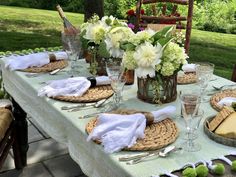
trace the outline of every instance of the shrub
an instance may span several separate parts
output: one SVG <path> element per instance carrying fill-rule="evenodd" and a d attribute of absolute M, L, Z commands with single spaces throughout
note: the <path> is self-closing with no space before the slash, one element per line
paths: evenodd
<path fill-rule="evenodd" d="M 213 1 L 208 1 L 204 3 L 199 3 L 194 5 L 193 26 L 199 29 L 205 30 L 207 31 L 224 32 L 233 32 L 235 28 L 234 24 L 236 24 L 235 18 L 236 12 L 236 0 L 227 1 L 217 0 L 211 0 Z"/>

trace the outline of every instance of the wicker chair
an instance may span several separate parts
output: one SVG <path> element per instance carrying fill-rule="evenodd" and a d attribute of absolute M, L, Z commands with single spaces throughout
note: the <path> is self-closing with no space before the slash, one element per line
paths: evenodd
<path fill-rule="evenodd" d="M 232 75 L 231 80 L 235 82 L 236 82 L 236 63 L 234 66 Z"/>
<path fill-rule="evenodd" d="M 12 113 L 11 108 L 12 107 L 8 105 L 3 107 L 1 105 L 0 110 L 0 169 L 1 169 L 9 152 L 10 148 L 14 149 L 13 150 L 14 160 L 16 170 L 17 169 L 22 169 L 23 167 L 21 161 L 19 149 L 19 145 L 18 145 L 17 141 L 15 141 L 16 134 L 15 129 L 15 122 Z"/>
<path fill-rule="evenodd" d="M 138 31 L 140 27 L 147 27 L 149 23 L 150 24 L 172 24 L 176 25 L 176 29 L 180 29 L 185 28 L 186 30 L 185 39 L 186 37 L 184 48 L 185 46 L 186 53 L 189 53 L 190 39 L 192 25 L 193 5 L 193 0 L 138 0 L 136 6 L 136 18 L 135 29 L 136 33 Z M 177 5 L 184 5 L 188 6 L 188 13 L 187 17 L 182 16 L 178 15 L 178 16 L 173 15 L 177 13 Z M 146 5 L 144 4 L 151 4 L 152 6 L 152 10 L 153 14 L 152 16 L 142 15 L 141 13 L 142 5 Z M 171 14 L 170 16 L 166 16 L 166 10 L 167 6 L 166 6 L 165 2 L 172 3 L 174 4 L 172 10 Z M 162 7 L 162 11 L 160 16 L 157 16 L 157 13 L 155 3 L 157 3 L 160 2 L 164 3 Z M 187 21 L 186 26 L 185 26 L 180 22 L 183 21 Z"/>

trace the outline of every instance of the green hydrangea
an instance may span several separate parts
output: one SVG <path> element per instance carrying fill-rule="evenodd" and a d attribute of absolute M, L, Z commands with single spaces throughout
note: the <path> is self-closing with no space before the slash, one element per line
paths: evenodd
<path fill-rule="evenodd" d="M 187 59 L 187 55 L 185 53 L 184 48 L 180 47 L 178 44 L 171 42 L 165 47 L 165 48 L 163 52 L 162 60 L 161 64 L 162 66 L 161 70 L 161 74 L 165 76 L 169 76 L 173 74 L 175 70 L 176 71 L 179 70 L 181 65 L 186 64 L 187 62 L 186 57 Z M 167 68 L 167 67 L 172 67 L 168 69 Z"/>
<path fill-rule="evenodd" d="M 134 51 L 128 51 L 126 52 L 125 52 L 123 56 L 122 65 L 125 66 L 126 69 L 131 70 L 135 69 L 137 66 L 136 60 L 133 59 L 133 57 Z"/>
<path fill-rule="evenodd" d="M 197 174 L 195 169 L 189 167 L 185 169 L 185 171 L 184 169 L 182 173 L 183 177 L 197 177 Z"/>
<path fill-rule="evenodd" d="M 232 168 L 231 166 L 232 171 L 236 171 L 236 161 L 235 159 L 232 163 Z"/>
<path fill-rule="evenodd" d="M 196 172 L 198 177 L 207 177 L 209 171 L 207 167 L 203 165 L 198 165 L 200 166 L 196 167 Z"/>
<path fill-rule="evenodd" d="M 225 172 L 225 168 L 223 164 L 221 163 L 217 163 L 213 166 L 215 166 L 213 170 L 213 173 L 219 175 L 223 175 Z"/>
<path fill-rule="evenodd" d="M 168 76 L 173 75 L 173 74 L 176 69 L 173 64 L 174 63 L 168 62 L 164 62 L 161 69 L 161 74 L 164 76 Z"/>

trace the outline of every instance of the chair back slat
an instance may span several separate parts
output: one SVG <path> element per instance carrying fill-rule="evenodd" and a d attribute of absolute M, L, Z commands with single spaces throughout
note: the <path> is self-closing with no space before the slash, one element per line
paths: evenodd
<path fill-rule="evenodd" d="M 168 2 L 178 4 L 184 5 L 188 5 L 188 2 L 190 1 L 186 0 L 143 0 L 142 4 L 143 3 L 144 4 L 148 4 L 160 2 Z"/>
<path fill-rule="evenodd" d="M 191 30 L 192 26 L 193 6 L 194 0 L 138 0 L 136 6 L 136 15 L 135 28 L 135 32 L 137 32 L 140 28 L 141 27 L 147 27 L 151 26 L 148 24 L 157 24 L 157 25 L 161 24 L 161 25 L 165 24 L 169 25 L 171 24 L 176 26 L 176 29 L 186 29 L 185 38 L 185 44 L 184 42 L 185 51 L 188 55 L 189 51 L 190 43 Z M 151 9 L 153 13 L 154 14 L 149 16 L 147 15 L 142 15 L 141 13 L 142 5 L 144 4 L 151 4 Z M 186 5 L 188 9 L 188 13 L 187 16 L 181 16 L 177 11 L 178 6 L 176 5 Z M 153 3 L 162 3 L 162 6 L 161 13 L 158 17 L 157 14 L 156 5 Z M 166 15 L 167 11 L 167 4 L 165 3 L 173 3 L 173 6 L 171 10 L 171 14 L 170 15 Z M 187 21 L 187 23 L 182 25 L 181 21 Z M 159 30 L 159 27 L 155 28 Z"/>

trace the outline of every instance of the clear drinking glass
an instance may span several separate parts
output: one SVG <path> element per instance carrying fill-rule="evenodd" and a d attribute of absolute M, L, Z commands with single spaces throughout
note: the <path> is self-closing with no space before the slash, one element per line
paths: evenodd
<path fill-rule="evenodd" d="M 68 75 L 73 76 L 77 75 L 79 72 L 80 65 L 79 67 L 78 62 L 78 61 L 81 49 L 81 47 L 80 43 L 78 39 L 76 39 L 76 36 L 70 35 L 65 35 L 63 32 L 62 35 L 62 42 L 63 48 L 66 52 L 68 56 L 69 62 L 69 69 L 67 73 Z"/>
<path fill-rule="evenodd" d="M 204 111 L 202 109 L 198 109 L 198 111 L 196 113 L 192 114 L 192 132 L 194 138 L 195 136 L 195 140 L 198 136 L 198 135 L 197 131 L 199 127 L 201 121 L 204 115 Z"/>
<path fill-rule="evenodd" d="M 209 100 L 209 99 L 205 97 L 205 91 L 211 78 L 213 75 L 214 68 L 214 64 L 205 62 L 200 62 L 202 63 L 196 63 L 196 68 L 197 84 L 199 85 L 201 92 L 201 102 L 204 102 Z"/>
<path fill-rule="evenodd" d="M 111 86 L 114 92 L 113 98 L 113 102 L 111 106 L 110 105 L 111 110 L 116 109 L 118 108 L 122 99 L 122 92 L 126 81 L 124 75 L 123 77 L 124 69 L 120 64 L 120 62 L 112 61 L 111 62 L 110 60 L 106 62 L 106 69 L 109 79 L 110 77 L 111 82 Z"/>
<path fill-rule="evenodd" d="M 183 146 L 184 150 L 188 151 L 189 152 L 194 152 L 200 150 L 200 146 L 194 142 L 193 134 L 195 130 L 196 127 L 198 127 L 196 123 L 197 123 L 197 117 L 195 120 L 195 115 L 197 115 L 199 109 L 200 103 L 200 93 L 196 91 L 186 91 L 180 95 L 181 103 L 181 107 L 182 115 L 183 115 L 186 126 L 187 134 L 186 132 L 187 137 L 187 141 L 186 142 Z"/>

